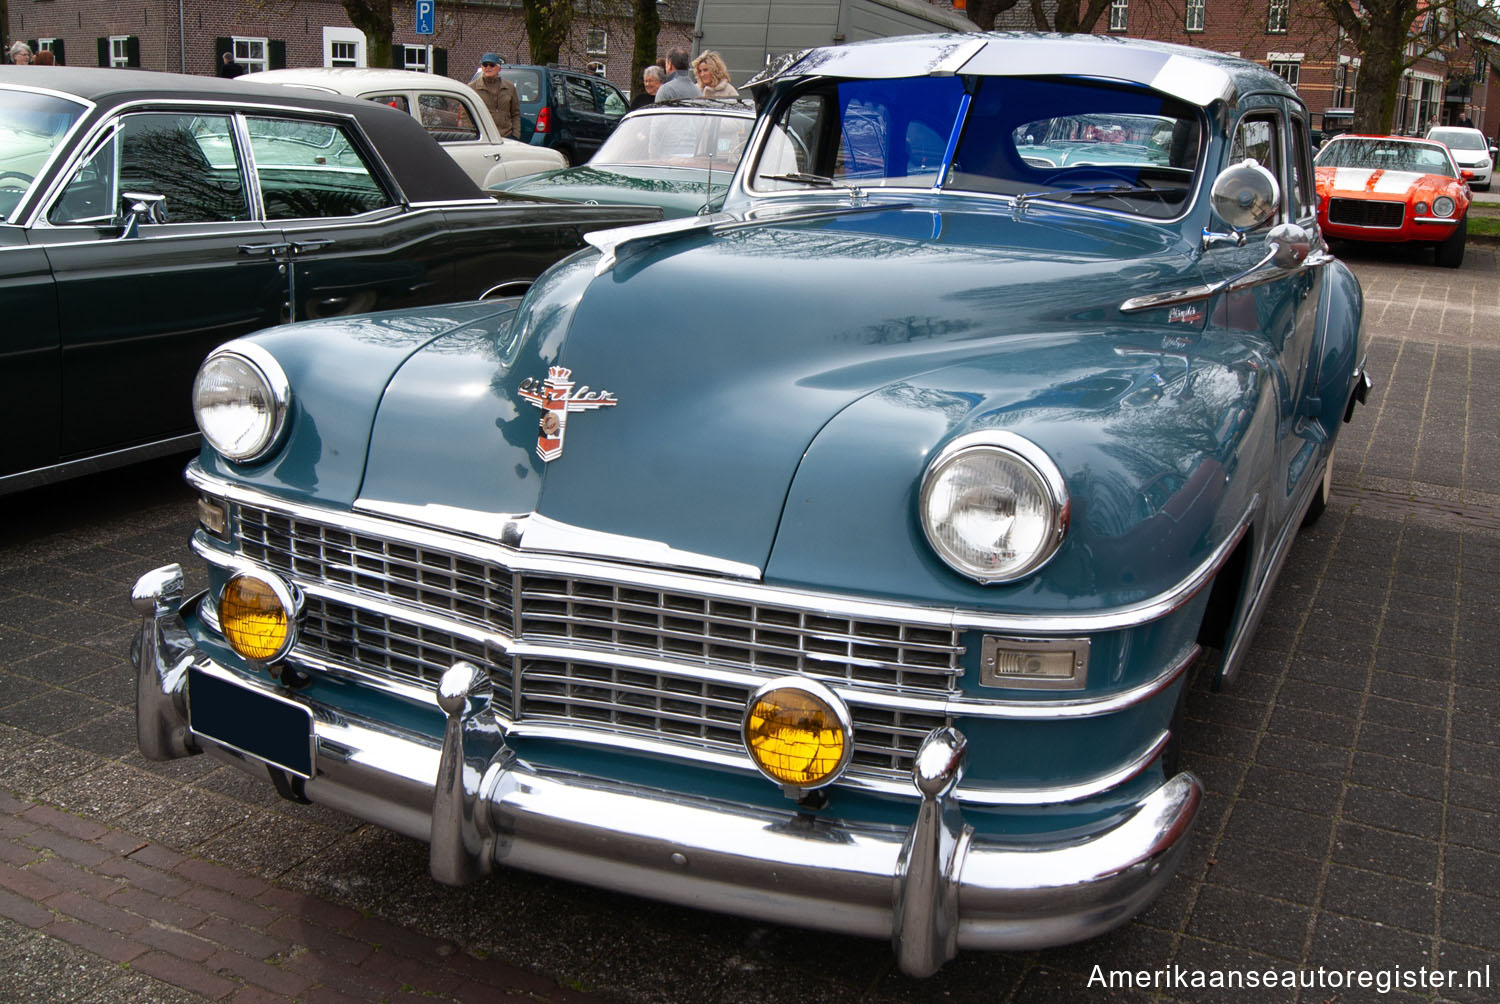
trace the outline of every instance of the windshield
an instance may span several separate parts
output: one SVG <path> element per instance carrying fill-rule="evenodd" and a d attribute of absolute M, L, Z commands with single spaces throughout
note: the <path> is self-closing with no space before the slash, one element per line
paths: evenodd
<path fill-rule="evenodd" d="M 754 123 L 751 117 L 675 112 L 636 115 L 626 118 L 588 162 L 592 166 L 621 165 L 679 167 L 732 171 L 740 159 Z"/>
<path fill-rule="evenodd" d="M 1316 167 L 1337 167 L 1412 172 L 1439 175 L 1452 178 L 1457 176 L 1448 153 L 1441 147 L 1431 143 L 1422 143 L 1383 138 L 1345 138 L 1341 137 L 1324 146 L 1315 159 Z"/>
<path fill-rule="evenodd" d="M 82 104 L 54 96 L 7 90 L 0 92 L 0 217 L 7 221 L 53 153 L 86 109 Z"/>
<path fill-rule="evenodd" d="M 771 192 L 809 186 L 914 187 L 977 191 L 1064 202 L 1163 218 L 1179 215 L 1195 183 L 1204 130 L 1197 108 L 1149 90 L 1098 82 L 1049 78 L 987 77 L 967 80 L 971 99 L 963 120 L 964 77 L 818 82 L 782 107 L 752 179 L 756 190 Z M 954 144 L 951 168 L 941 183 L 937 178 L 950 143 Z"/>
<path fill-rule="evenodd" d="M 1445 129 L 1441 128 L 1432 130 L 1427 138 L 1443 143 L 1452 149 L 1461 150 L 1488 150 L 1483 134 L 1478 131 L 1464 128 Z"/>

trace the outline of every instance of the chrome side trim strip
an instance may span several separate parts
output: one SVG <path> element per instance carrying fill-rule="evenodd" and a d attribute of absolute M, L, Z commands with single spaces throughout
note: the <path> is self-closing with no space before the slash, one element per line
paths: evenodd
<path fill-rule="evenodd" d="M 192 488 L 215 496 L 296 517 L 334 523 L 342 527 L 436 549 L 458 550 L 517 570 L 595 578 L 656 588 L 687 590 L 718 598 L 785 604 L 845 616 L 888 620 L 949 629 L 1052 634 L 1071 634 L 1124 629 L 1154 621 L 1181 608 L 1210 581 L 1244 535 L 1262 502 L 1256 494 L 1229 535 L 1187 576 L 1171 588 L 1147 599 L 1094 612 L 1069 614 L 998 614 L 980 610 L 925 607 L 761 584 L 726 580 L 672 570 L 524 551 L 518 548 L 526 517 L 486 513 L 500 529 L 501 540 L 400 523 L 348 510 L 338 510 L 293 502 L 211 476 L 193 462 L 184 475 Z"/>
<path fill-rule="evenodd" d="M 47 466 L 0 476 L 0 495 L 96 473 L 130 464 L 197 449 L 201 439 L 197 432 Z"/>

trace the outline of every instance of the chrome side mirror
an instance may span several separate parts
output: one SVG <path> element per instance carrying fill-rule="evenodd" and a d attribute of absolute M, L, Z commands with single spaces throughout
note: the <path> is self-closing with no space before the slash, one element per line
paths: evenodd
<path fill-rule="evenodd" d="M 1270 263 L 1281 269 L 1292 269 L 1302 264 L 1310 253 L 1312 238 L 1305 229 L 1295 223 L 1283 223 L 1273 228 L 1267 235 L 1267 243 L 1270 249 Z"/>
<path fill-rule="evenodd" d="M 123 229 L 120 240 L 133 239 L 139 236 L 139 227 L 144 223 L 161 224 L 166 222 L 166 196 L 154 194 L 124 192 L 121 196 L 125 211 L 122 222 Z"/>
<path fill-rule="evenodd" d="M 1210 203 L 1214 211 L 1231 227 L 1237 230 L 1250 230 L 1272 218 L 1276 213 L 1280 203 L 1279 186 L 1274 176 L 1265 168 L 1250 158 L 1225 170 L 1215 180 L 1210 193 Z"/>

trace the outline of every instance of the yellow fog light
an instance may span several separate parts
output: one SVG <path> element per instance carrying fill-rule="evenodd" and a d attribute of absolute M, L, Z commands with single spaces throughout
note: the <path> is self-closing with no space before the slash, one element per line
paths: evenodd
<path fill-rule="evenodd" d="M 848 764 L 853 752 L 852 722 L 845 704 L 828 688 L 809 679 L 789 678 L 769 682 L 757 690 L 748 702 L 742 728 L 743 742 L 754 763 L 767 777 L 783 785 L 801 789 L 815 789 L 835 781 Z"/>
<path fill-rule="evenodd" d="M 223 635 L 237 654 L 250 661 L 261 663 L 275 662 L 287 653 L 294 642 L 297 605 L 289 588 L 274 577 L 257 573 L 242 573 L 231 578 L 222 591 L 219 602 L 219 619 Z"/>

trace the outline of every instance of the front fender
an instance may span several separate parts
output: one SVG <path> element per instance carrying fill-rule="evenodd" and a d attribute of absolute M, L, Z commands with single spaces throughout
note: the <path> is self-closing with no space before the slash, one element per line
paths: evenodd
<path fill-rule="evenodd" d="M 1174 588 L 1236 531 L 1259 489 L 1248 471 L 1272 469 L 1276 417 L 1263 383 L 1268 369 L 1249 353 L 1191 358 L 1141 357 L 1130 344 L 1139 337 L 1096 333 L 1038 357 L 1038 373 L 1025 374 L 1024 359 L 987 360 L 888 385 L 844 409 L 815 437 L 793 480 L 766 573 L 770 581 L 969 608 L 1043 614 L 1096 611 L 1138 603 Z M 1070 530 L 1056 556 L 1041 572 L 1015 583 L 983 586 L 950 569 L 930 549 L 921 528 L 918 500 L 923 472 L 935 452 L 959 434 L 999 428 L 1024 436 L 1045 450 L 1064 476 L 1072 509 Z"/>

